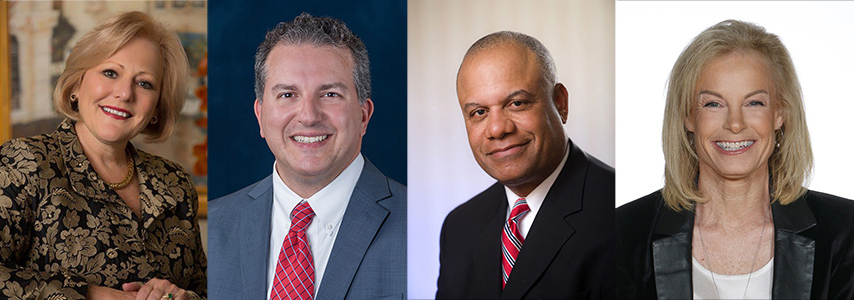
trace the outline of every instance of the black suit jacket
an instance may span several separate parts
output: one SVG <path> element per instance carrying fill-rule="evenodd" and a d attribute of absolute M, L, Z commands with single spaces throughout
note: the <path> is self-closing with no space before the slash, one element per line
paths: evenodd
<path fill-rule="evenodd" d="M 809 191 L 798 200 L 788 205 L 772 204 L 772 211 L 775 228 L 775 247 L 772 286 L 772 298 L 780 299 L 854 299 L 854 213 L 854 201 L 814 191 Z M 675 212 L 665 205 L 659 191 L 617 208 L 617 298 L 622 299 L 688 299 L 692 297 L 691 247 L 694 213 L 689 211 Z"/>
<path fill-rule="evenodd" d="M 520 299 L 524 298 L 553 299 L 613 298 L 614 294 L 614 169 L 582 151 L 569 141 L 569 158 L 548 193 L 529 231 L 504 290 L 501 286 L 501 233 L 508 205 L 504 187 L 497 183 L 452 211 L 445 220 L 440 239 L 440 272 L 436 298 L 441 299 Z"/>

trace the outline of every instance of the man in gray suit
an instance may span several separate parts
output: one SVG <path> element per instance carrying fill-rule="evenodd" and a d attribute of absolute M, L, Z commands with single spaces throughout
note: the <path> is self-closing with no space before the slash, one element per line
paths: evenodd
<path fill-rule="evenodd" d="M 406 188 L 385 176 L 360 154 L 361 142 L 373 112 L 368 55 L 364 44 L 341 21 L 324 17 L 314 17 L 304 13 L 290 22 L 283 22 L 267 33 L 265 40 L 259 47 L 255 59 L 255 112 L 262 135 L 276 159 L 271 175 L 237 192 L 210 202 L 208 283 L 210 299 L 364 299 L 375 298 L 404 299 L 406 290 Z"/>

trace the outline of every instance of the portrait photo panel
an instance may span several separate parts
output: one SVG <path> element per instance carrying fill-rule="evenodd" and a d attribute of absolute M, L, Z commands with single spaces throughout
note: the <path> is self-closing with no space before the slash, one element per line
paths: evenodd
<path fill-rule="evenodd" d="M 664 158 L 662 150 L 662 125 L 668 76 L 678 56 L 694 37 L 707 28 L 727 19 L 733 19 L 753 23 L 778 36 L 789 51 L 803 92 L 803 101 L 814 159 L 814 168 L 807 188 L 854 199 L 854 192 L 847 177 L 854 160 L 848 153 L 854 144 L 850 138 L 844 137 L 850 126 L 845 125 L 854 106 L 854 98 L 845 90 L 854 80 L 854 74 L 850 70 L 854 63 L 854 41 L 850 38 L 854 33 L 853 2 L 764 1 L 758 2 L 723 1 L 705 2 L 633 1 L 618 1 L 616 12 L 616 160 L 620 167 L 617 173 L 616 206 L 622 205 L 659 189 L 664 185 Z"/>
<path fill-rule="evenodd" d="M 212 299 L 264 298 L 339 299 L 406 298 L 406 142 L 407 138 L 406 1 L 327 1 L 215 1 L 210 6 L 211 57 L 210 138 L 210 227 L 208 280 Z"/>
<path fill-rule="evenodd" d="M 235 191 L 270 174 L 274 158 L 260 132 L 253 108 L 255 99 L 253 66 L 255 53 L 268 31 L 281 22 L 289 21 L 303 12 L 319 17 L 326 16 L 342 20 L 364 43 L 369 54 L 374 112 L 362 141 L 362 153 L 388 176 L 402 183 L 406 183 L 406 71 L 406 3 L 402 1 L 378 1 L 356 2 L 331 0 L 318 2 L 278 1 L 262 1 L 243 6 L 240 1 L 217 1 L 210 4 L 211 61 L 216 63 L 210 65 L 212 85 L 210 89 L 211 122 L 210 157 L 212 163 L 210 188 L 211 198 L 219 197 Z"/>
<path fill-rule="evenodd" d="M 466 131 L 466 126 L 457 95 L 457 73 L 468 48 L 479 39 L 491 33 L 508 30 L 523 33 L 539 40 L 551 54 L 556 65 L 557 81 L 565 85 L 569 95 L 569 110 L 564 129 L 575 145 L 614 167 L 613 63 L 614 1 L 440 1 L 410 0 L 408 4 L 408 135 L 409 221 L 408 232 L 408 297 L 415 299 L 435 298 L 439 271 L 439 235 L 444 220 L 450 211 L 486 189 L 495 182 L 475 161 Z"/>

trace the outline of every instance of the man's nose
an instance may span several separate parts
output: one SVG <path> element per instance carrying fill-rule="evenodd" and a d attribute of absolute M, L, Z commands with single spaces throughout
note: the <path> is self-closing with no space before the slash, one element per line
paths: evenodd
<path fill-rule="evenodd" d="M 312 125 L 322 120 L 323 116 L 321 108 L 319 99 L 313 98 L 306 98 L 301 104 L 299 108 L 298 116 L 298 120 L 301 124 L 306 125 Z"/>
<path fill-rule="evenodd" d="M 513 132 L 515 129 L 515 124 L 503 111 L 499 111 L 491 114 L 487 117 L 487 138 L 494 139 L 499 139 L 503 138 L 507 134 Z"/>

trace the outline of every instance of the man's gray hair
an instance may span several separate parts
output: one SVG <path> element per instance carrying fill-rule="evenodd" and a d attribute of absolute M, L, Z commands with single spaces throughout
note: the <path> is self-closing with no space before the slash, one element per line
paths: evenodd
<path fill-rule="evenodd" d="M 474 43 L 466 52 L 465 57 L 468 57 L 482 51 L 510 42 L 514 42 L 531 50 L 535 55 L 539 64 L 541 74 L 545 82 L 548 94 L 551 95 L 556 82 L 556 68 L 552 57 L 547 49 L 540 41 L 533 37 L 522 33 L 510 31 L 499 31 L 483 37 Z"/>
<path fill-rule="evenodd" d="M 266 34 L 265 39 L 256 51 L 254 68 L 255 74 L 255 92 L 257 100 L 262 101 L 265 87 L 266 75 L 266 61 L 273 48 L 279 44 L 288 45 L 297 45 L 306 44 L 316 46 L 329 46 L 348 49 L 354 62 L 353 73 L 353 79 L 358 97 L 361 105 L 371 96 L 370 64 L 366 48 L 360 38 L 353 33 L 342 21 L 327 17 L 315 17 L 303 12 L 292 21 L 280 23 Z"/>

